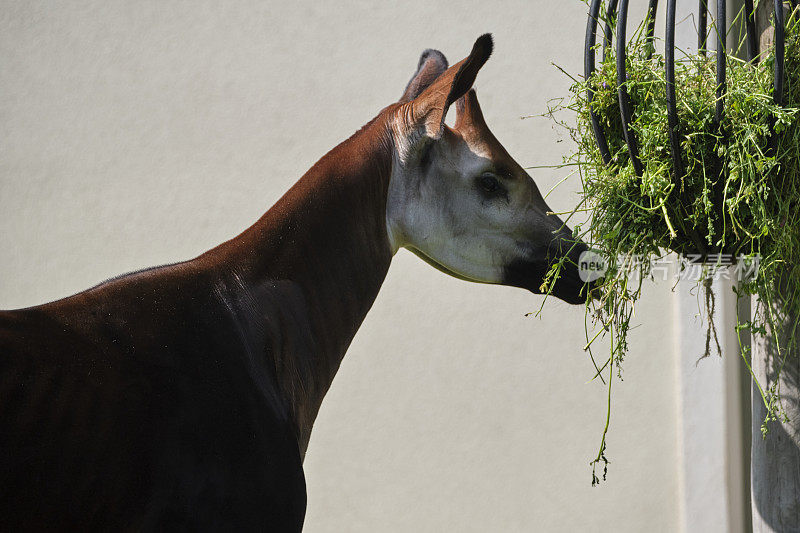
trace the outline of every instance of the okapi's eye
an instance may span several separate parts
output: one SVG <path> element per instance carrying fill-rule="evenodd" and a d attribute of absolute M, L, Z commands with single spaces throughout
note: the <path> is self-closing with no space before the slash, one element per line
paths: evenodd
<path fill-rule="evenodd" d="M 502 188 L 497 178 L 490 174 L 483 174 L 479 179 L 480 186 L 485 192 L 490 193 L 496 193 Z"/>

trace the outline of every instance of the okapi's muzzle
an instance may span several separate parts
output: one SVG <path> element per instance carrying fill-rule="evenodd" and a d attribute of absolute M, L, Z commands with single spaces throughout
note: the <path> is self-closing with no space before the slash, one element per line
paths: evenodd
<path fill-rule="evenodd" d="M 535 251 L 527 258 L 523 258 L 512 261 L 505 269 L 503 284 L 523 288 L 537 294 L 548 293 L 570 304 L 584 304 L 590 296 L 596 281 L 584 281 L 581 275 L 580 262 L 582 254 L 589 250 L 586 244 L 569 235 L 556 237 L 546 250 Z M 548 281 L 548 286 L 543 286 L 548 273 L 563 257 L 563 262 L 555 281 Z"/>

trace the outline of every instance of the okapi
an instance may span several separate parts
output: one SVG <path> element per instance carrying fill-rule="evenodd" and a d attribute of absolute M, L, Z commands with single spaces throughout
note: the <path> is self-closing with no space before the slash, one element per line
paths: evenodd
<path fill-rule="evenodd" d="M 402 97 L 316 163 L 269 211 L 240 235 L 191 260 L 120 276 L 71 297 L 31 308 L 0 312 L 0 529 L 268 530 L 301 531 L 307 502 L 302 464 L 315 418 L 350 343 L 376 297 L 394 254 L 403 246 L 449 275 L 474 282 L 511 285 L 538 292 L 551 263 L 569 259 L 552 293 L 568 303 L 585 302 L 590 287 L 581 282 L 576 261 L 586 248 L 550 210 L 530 176 L 507 152 L 487 128 L 472 84 L 493 49 L 489 34 L 479 37 L 468 57 L 451 67 L 439 51 L 426 50 Z M 457 111 L 454 127 L 445 126 L 445 115 L 453 102 Z"/>

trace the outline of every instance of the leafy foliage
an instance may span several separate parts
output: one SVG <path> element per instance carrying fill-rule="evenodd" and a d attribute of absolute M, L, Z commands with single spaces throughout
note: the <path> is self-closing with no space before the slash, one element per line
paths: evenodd
<path fill-rule="evenodd" d="M 568 130 L 578 148 L 564 163 L 578 166 L 582 186 L 579 210 L 591 211 L 591 219 L 576 232 L 609 260 L 607 275 L 595 289 L 596 299 L 587 306 L 587 312 L 598 331 L 585 347 L 591 352 L 593 341 L 602 336 L 610 338 L 610 354 L 601 367 L 595 362 L 596 377 L 608 372 L 609 408 L 599 453 L 593 462 L 593 484 L 600 482 L 594 470 L 602 461 L 605 475 L 606 434 L 609 426 L 611 384 L 627 351 L 627 336 L 635 304 L 641 295 L 642 280 L 650 275 L 652 262 L 672 251 L 705 262 L 708 275 L 722 255 L 759 263 L 755 275 L 739 283 L 736 290 L 739 297 L 757 296 L 767 311 L 750 320 L 739 319 L 736 332 L 748 330 L 755 336 L 787 326 L 783 316 L 800 316 L 800 102 L 800 10 L 796 9 L 787 22 L 785 49 L 786 94 L 783 107 L 776 106 L 773 97 L 774 55 L 769 54 L 754 65 L 730 55 L 727 59 L 727 86 L 724 98 L 725 111 L 721 123 L 715 121 L 716 89 L 715 56 L 685 55 L 675 62 L 676 91 L 683 175 L 675 174 L 669 138 L 664 57 L 654 53 L 641 28 L 627 46 L 627 89 L 633 111 L 630 127 L 636 139 L 644 172 L 637 176 L 623 135 L 617 88 L 616 58 L 610 50 L 589 79 L 574 82 L 570 100 L 551 108 L 549 115 Z M 606 165 L 595 142 L 589 112 L 593 111 L 600 120 L 612 157 Z M 765 390 L 759 386 L 768 413 L 766 422 L 782 416 L 776 387 Z M 577 115 L 577 125 L 557 120 L 556 111 L 566 109 Z M 561 264 L 554 266 L 545 284 L 557 279 Z M 749 353 L 740 354 L 750 369 Z M 713 294 L 707 294 L 707 306 L 713 306 Z M 781 346 L 784 358 L 793 346 Z M 589 88 L 593 93 L 591 107 L 586 95 Z M 710 291 L 708 279 L 698 281 Z M 709 330 L 708 356 L 713 331 Z"/>

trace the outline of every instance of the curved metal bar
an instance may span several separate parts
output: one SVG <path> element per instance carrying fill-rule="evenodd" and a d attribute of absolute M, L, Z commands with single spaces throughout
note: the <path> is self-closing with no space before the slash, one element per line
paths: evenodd
<path fill-rule="evenodd" d="M 680 187 L 684 171 L 682 160 L 679 131 L 679 122 L 677 112 L 675 84 L 675 32 L 676 0 L 668 0 L 667 5 L 665 40 L 665 66 L 666 88 L 666 99 L 669 137 L 671 148 L 674 174 L 673 181 L 676 187 Z"/>
<path fill-rule="evenodd" d="M 645 41 L 648 46 L 650 47 L 646 57 L 650 59 L 655 52 L 654 33 L 655 29 L 658 0 L 650 0 L 647 15 L 647 25 Z"/>
<path fill-rule="evenodd" d="M 727 27 L 727 0 L 717 0 L 717 6 L 715 28 L 717 37 L 716 78 L 716 105 L 714 123 L 718 135 L 724 137 L 723 125 L 722 125 L 726 91 L 726 71 L 727 57 L 726 53 Z M 723 204 L 726 181 L 726 167 L 724 159 L 715 155 L 714 160 L 719 174 L 716 181 L 712 186 L 713 194 L 713 205 L 721 209 Z M 722 235 L 723 220 L 717 219 L 713 222 L 715 236 Z M 711 250 L 717 253 L 723 251 L 716 245 L 712 245 Z"/>
<path fill-rule="evenodd" d="M 641 176 L 643 172 L 642 164 L 639 158 L 638 147 L 635 137 L 629 126 L 631 121 L 632 113 L 629 95 L 625 85 L 627 81 L 626 68 L 626 29 L 628 5 L 628 0 L 621 0 L 617 21 L 616 50 L 616 55 L 618 90 L 618 96 L 620 107 L 623 133 L 634 168 L 636 175 Z"/>
<path fill-rule="evenodd" d="M 782 0 L 774 0 L 774 52 L 775 56 L 774 69 L 773 100 L 779 106 L 783 105 L 784 93 L 785 31 L 785 26 L 783 6 Z M 774 130 L 774 117 L 770 122 L 770 130 L 769 149 L 774 155 L 777 151 L 778 137 Z"/>
<path fill-rule="evenodd" d="M 708 36 L 707 26 L 708 12 L 707 0 L 699 0 L 699 6 L 698 10 L 699 14 L 698 27 L 698 52 L 701 56 L 705 56 Z"/>
<path fill-rule="evenodd" d="M 778 105 L 783 105 L 784 91 L 785 35 L 785 27 L 783 5 L 782 0 L 774 0 L 774 18 L 775 34 L 774 38 L 775 44 L 774 87 L 773 100 Z"/>
<path fill-rule="evenodd" d="M 748 60 L 753 63 L 758 55 L 759 42 L 756 34 L 755 15 L 754 11 L 753 0 L 744 0 L 744 11 L 746 27 Z"/>
<path fill-rule="evenodd" d="M 604 46 L 603 61 L 607 59 L 608 52 L 612 46 L 613 27 L 611 23 L 616 14 L 618 0 L 609 0 L 609 2 L 606 11 L 606 22 L 604 38 Z"/>
<path fill-rule="evenodd" d="M 724 101 L 726 90 L 726 64 L 727 60 L 726 51 L 726 29 L 727 19 L 726 14 L 727 0 L 717 0 L 717 18 L 716 23 L 717 39 L 716 78 L 717 85 L 716 94 L 716 108 L 715 119 L 717 126 L 722 123 L 724 108 Z"/>
<path fill-rule="evenodd" d="M 587 81 L 595 70 L 595 55 L 596 33 L 601 0 L 592 0 L 590 7 L 586 31 L 584 57 L 584 76 Z M 605 165 L 611 163 L 611 155 L 608 146 L 607 141 L 598 117 L 593 110 L 591 104 L 594 97 L 594 92 L 590 86 L 587 86 L 587 92 L 586 96 L 589 107 L 590 120 L 595 140 Z"/>

